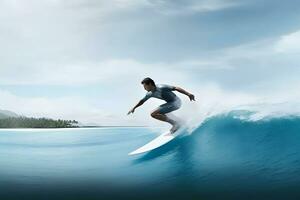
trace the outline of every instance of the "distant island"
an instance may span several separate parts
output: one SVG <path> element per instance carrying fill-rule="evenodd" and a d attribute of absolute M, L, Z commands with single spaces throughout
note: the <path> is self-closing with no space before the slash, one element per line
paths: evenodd
<path fill-rule="evenodd" d="M 0 119 L 0 128 L 71 128 L 80 127 L 77 125 L 75 125 L 79 123 L 78 122 L 74 120 L 62 120 L 60 119 L 56 120 L 45 118 L 38 118 L 18 117 L 10 117 L 8 118 Z"/>
<path fill-rule="evenodd" d="M 99 125 L 91 123 L 87 124 L 83 124 L 75 120 L 70 120 L 56 119 L 58 120 L 43 117 L 41 118 L 35 118 L 31 117 L 21 116 L 11 111 L 5 110 L 1 110 L 0 108 L 0 128 L 91 128 L 112 127 L 149 127 L 144 125 L 140 126 L 127 126 L 121 125 L 123 126 L 107 125 Z"/>
<path fill-rule="evenodd" d="M 47 118 L 34 118 L 30 117 L 20 116 L 13 112 L 5 110 L 0 110 L 0 128 L 75 128 L 79 127 L 78 122 L 79 121 L 73 120 L 64 120 L 60 119 L 56 120 Z"/>

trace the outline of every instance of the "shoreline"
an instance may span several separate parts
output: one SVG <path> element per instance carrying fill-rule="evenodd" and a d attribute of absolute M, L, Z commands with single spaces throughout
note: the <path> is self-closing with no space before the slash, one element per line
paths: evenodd
<path fill-rule="evenodd" d="M 85 126 L 81 127 L 73 127 L 57 128 L 0 128 L 0 132 L 2 129 L 3 131 L 6 130 L 61 130 L 63 129 L 68 130 L 91 129 L 108 128 L 161 128 L 163 127 L 149 126 Z"/>

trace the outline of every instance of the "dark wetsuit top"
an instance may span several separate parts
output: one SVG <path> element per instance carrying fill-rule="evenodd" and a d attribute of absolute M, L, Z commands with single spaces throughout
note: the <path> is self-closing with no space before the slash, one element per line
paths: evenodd
<path fill-rule="evenodd" d="M 164 100 L 167 102 L 171 102 L 175 101 L 179 99 L 176 95 L 176 94 L 171 91 L 174 90 L 175 90 L 175 86 L 173 86 L 165 84 L 157 84 L 156 87 L 155 91 L 152 92 L 152 91 L 147 92 L 145 96 L 142 100 L 144 102 L 150 98 L 151 97 L 152 97 Z"/>

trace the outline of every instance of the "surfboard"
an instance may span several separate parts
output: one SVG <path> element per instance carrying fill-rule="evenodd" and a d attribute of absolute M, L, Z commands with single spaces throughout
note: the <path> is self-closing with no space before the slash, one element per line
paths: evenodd
<path fill-rule="evenodd" d="M 152 150 L 160 147 L 174 139 L 179 135 L 181 134 L 184 129 L 184 127 L 180 127 L 175 133 L 171 134 L 170 135 L 170 131 L 165 132 L 148 143 L 132 152 L 127 155 L 134 155 L 138 154 L 145 153 Z"/>

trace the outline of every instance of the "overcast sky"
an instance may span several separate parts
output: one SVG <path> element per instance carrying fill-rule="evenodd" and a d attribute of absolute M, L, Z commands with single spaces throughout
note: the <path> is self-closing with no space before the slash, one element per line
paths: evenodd
<path fill-rule="evenodd" d="M 295 0 L 214 0 L 30 0 L 0 0 L 0 109 L 7 109 L 27 116 L 75 119 L 85 123 L 97 123 L 103 125 L 144 125 L 156 123 L 149 115 L 150 111 L 163 102 L 155 99 L 150 99 L 130 117 L 125 114 L 146 94 L 140 82 L 143 78 L 149 76 L 159 83 L 165 83 L 182 87 L 196 95 L 196 107 L 201 108 L 213 101 L 213 105 L 219 102 L 226 102 L 232 105 L 258 103 L 266 103 L 299 102 L 300 66 L 300 2 Z M 183 110 L 189 111 L 195 107 L 186 96 L 178 94 L 184 101 Z"/>

